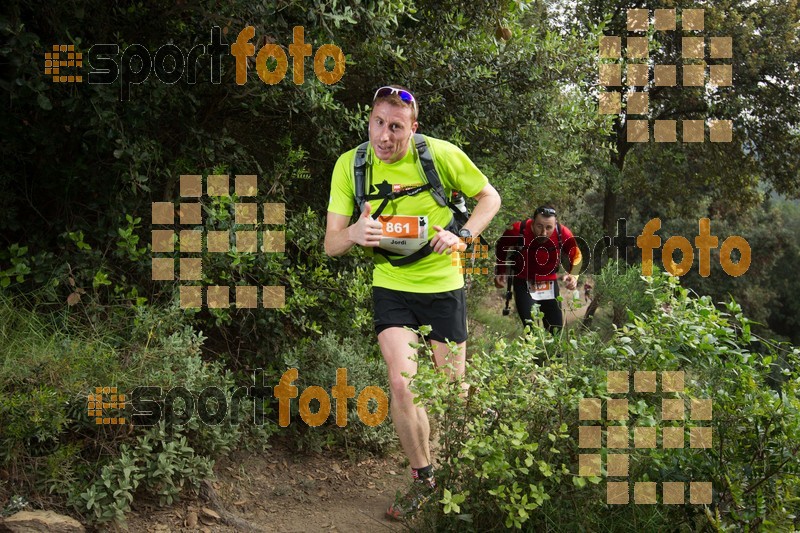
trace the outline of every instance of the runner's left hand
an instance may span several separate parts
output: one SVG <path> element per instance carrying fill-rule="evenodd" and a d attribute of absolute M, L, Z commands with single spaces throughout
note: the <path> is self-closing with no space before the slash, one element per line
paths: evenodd
<path fill-rule="evenodd" d="M 569 290 L 575 290 L 577 286 L 577 278 L 571 274 L 567 274 L 562 277 L 562 281 L 565 283 L 565 287 Z"/>

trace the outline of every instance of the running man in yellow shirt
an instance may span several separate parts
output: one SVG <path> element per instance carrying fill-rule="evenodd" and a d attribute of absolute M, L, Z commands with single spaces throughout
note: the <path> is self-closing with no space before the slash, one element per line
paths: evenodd
<path fill-rule="evenodd" d="M 500 196 L 473 162 L 457 147 L 446 141 L 417 135 L 419 105 L 410 91 L 398 86 L 384 86 L 375 91 L 369 122 L 369 143 L 340 155 L 333 172 L 324 251 L 331 256 L 343 255 L 357 244 L 374 250 L 373 295 L 375 330 L 387 368 L 391 395 L 391 413 L 402 447 L 410 462 L 413 480 L 412 489 L 390 506 L 386 516 L 399 519 L 416 511 L 436 488 L 429 445 L 429 422 L 424 408 L 414 404 L 409 382 L 416 372 L 415 350 L 409 345 L 418 341 L 417 334 L 404 328 L 431 325 L 430 340 L 436 364 L 452 377 L 462 376 L 465 369 L 467 329 L 464 278 L 448 254 L 463 241 L 471 242 L 486 228 L 501 206 Z M 453 224 L 453 214 L 445 201 L 455 189 L 478 201 L 472 215 L 459 231 Z M 445 192 L 444 201 L 429 179 L 431 159 Z M 446 341 L 456 342 L 459 348 L 456 356 L 449 352 Z M 360 212 L 355 223 L 350 223 L 354 212 Z"/>

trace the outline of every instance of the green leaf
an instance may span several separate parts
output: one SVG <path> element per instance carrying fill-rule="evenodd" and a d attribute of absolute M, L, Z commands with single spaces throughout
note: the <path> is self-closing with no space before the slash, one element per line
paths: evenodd
<path fill-rule="evenodd" d="M 45 110 L 49 111 L 53 108 L 52 104 L 49 98 L 45 95 L 41 93 L 37 97 L 37 102 L 40 107 Z"/>

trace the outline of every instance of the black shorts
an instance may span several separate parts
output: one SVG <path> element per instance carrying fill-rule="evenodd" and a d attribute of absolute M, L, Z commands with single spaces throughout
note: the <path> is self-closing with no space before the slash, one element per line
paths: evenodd
<path fill-rule="evenodd" d="M 373 287 L 374 323 L 377 334 L 388 328 L 408 326 L 417 329 L 423 325 L 430 325 L 432 329 L 429 338 L 441 342 L 452 341 L 458 344 L 467 340 L 466 299 L 464 288 L 440 293 L 416 293 L 393 290 L 381 287 Z"/>

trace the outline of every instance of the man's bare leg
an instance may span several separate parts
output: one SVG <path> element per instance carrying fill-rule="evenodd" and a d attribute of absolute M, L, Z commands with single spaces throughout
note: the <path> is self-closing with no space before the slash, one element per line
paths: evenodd
<path fill-rule="evenodd" d="M 458 378 L 463 378 L 465 372 L 466 362 L 466 341 L 456 345 L 458 349 L 456 354 L 451 353 L 447 344 L 435 340 L 431 340 L 432 349 L 436 366 L 444 371 L 450 380 L 453 381 Z M 461 396 L 465 398 L 470 386 L 467 383 L 462 381 L 461 385 L 462 389 Z"/>
<path fill-rule="evenodd" d="M 431 457 L 429 447 L 429 438 L 430 430 L 428 418 L 424 408 L 413 404 L 414 396 L 409 387 L 410 380 L 417 373 L 416 350 L 409 345 L 418 342 L 417 334 L 403 328 L 394 327 L 383 330 L 377 337 L 387 367 L 391 398 L 391 414 L 400 442 L 412 468 L 422 468 L 431 464 Z M 409 377 L 404 377 L 402 373 L 407 373 Z"/>

